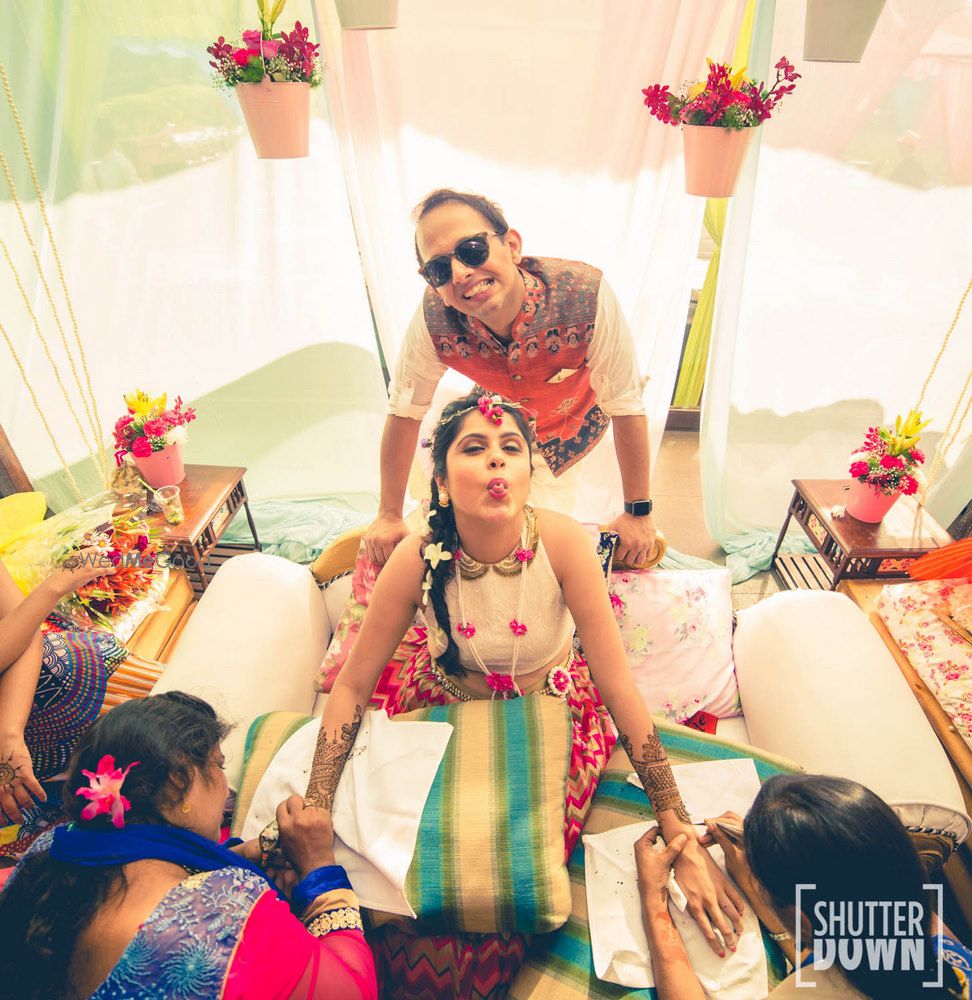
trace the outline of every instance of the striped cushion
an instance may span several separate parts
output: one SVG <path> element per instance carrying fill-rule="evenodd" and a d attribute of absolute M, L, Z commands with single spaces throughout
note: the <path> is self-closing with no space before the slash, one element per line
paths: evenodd
<path fill-rule="evenodd" d="M 508 700 L 474 701 L 437 706 L 402 714 L 395 719 L 449 722 L 456 728 L 435 778 L 422 818 L 414 858 L 406 880 L 406 892 L 424 933 L 516 931 L 539 934 L 560 928 L 570 913 L 570 887 L 564 859 L 564 808 L 571 736 L 568 708 L 561 700 L 541 695 Z"/>
<path fill-rule="evenodd" d="M 657 996 L 655 989 L 632 989 L 599 980 L 594 970 L 587 913 L 583 843 L 579 840 L 569 861 L 572 902 L 570 917 L 562 928 L 531 951 L 507 995 L 509 1000 L 612 1000 L 622 997 L 648 1000 Z M 793 763 L 750 747 L 694 732 L 656 717 L 654 721 L 672 764 L 693 763 L 706 760 L 752 757 L 761 782 L 779 773 L 794 773 L 802 770 Z M 585 834 L 595 834 L 652 819 L 644 792 L 626 781 L 632 769 L 625 753 L 618 748 L 612 756 L 601 780 L 584 830 Z M 779 948 L 764 936 L 771 989 L 785 976 L 785 967 Z"/>
<path fill-rule="evenodd" d="M 570 749 L 570 723 L 566 705 L 561 700 L 541 695 L 506 701 L 477 701 L 437 706 L 399 715 L 395 719 L 447 721 L 456 728 L 430 791 L 419 830 L 416 851 L 406 882 L 406 894 L 420 920 L 408 922 L 426 932 L 550 931 L 562 925 L 570 911 L 570 888 L 564 858 L 564 806 Z M 232 834 L 238 837 L 258 784 L 275 753 L 311 716 L 275 711 L 255 719 L 247 735 L 242 776 L 234 811 Z M 386 922 L 387 916 L 375 913 L 376 923 Z"/>
<path fill-rule="evenodd" d="M 231 831 L 233 837 L 239 836 L 260 780 L 277 751 L 295 732 L 311 720 L 312 716 L 294 712 L 276 711 L 257 717 L 250 726 L 246 738 L 240 783 L 236 796 Z"/>
<path fill-rule="evenodd" d="M 114 671 L 107 681 L 106 692 L 99 716 L 127 700 L 147 697 L 165 669 L 165 665 L 155 660 L 129 652 L 126 658 Z"/>

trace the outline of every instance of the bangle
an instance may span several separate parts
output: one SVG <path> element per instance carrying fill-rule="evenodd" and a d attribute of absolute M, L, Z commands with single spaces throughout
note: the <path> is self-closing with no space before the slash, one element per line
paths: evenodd
<path fill-rule="evenodd" d="M 296 912 L 301 913 L 305 911 L 311 902 L 324 893 L 337 889 L 353 889 L 344 868 L 340 865 L 320 866 L 312 871 L 293 887 L 291 894 L 291 902 Z"/>
<path fill-rule="evenodd" d="M 793 939 L 789 932 L 784 930 L 780 932 L 775 932 L 767 931 L 769 938 L 773 941 L 778 943 Z"/>

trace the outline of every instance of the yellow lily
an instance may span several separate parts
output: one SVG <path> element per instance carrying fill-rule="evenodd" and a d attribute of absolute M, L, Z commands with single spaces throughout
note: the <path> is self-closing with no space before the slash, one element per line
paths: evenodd
<path fill-rule="evenodd" d="M 126 405 L 137 418 L 148 419 L 164 411 L 166 407 L 167 393 L 153 399 L 142 390 L 137 389 L 133 392 L 125 394 L 123 398 Z"/>
<path fill-rule="evenodd" d="M 909 450 L 917 444 L 920 439 L 922 430 L 930 424 L 930 420 L 922 421 L 922 412 L 912 408 L 903 420 L 899 414 L 896 418 L 893 431 L 888 428 L 887 433 L 888 450 L 890 455 L 899 455 Z"/>

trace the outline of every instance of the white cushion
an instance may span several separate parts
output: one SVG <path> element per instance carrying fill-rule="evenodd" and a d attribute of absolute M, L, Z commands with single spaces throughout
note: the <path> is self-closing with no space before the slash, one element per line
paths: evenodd
<path fill-rule="evenodd" d="M 180 690 L 205 698 L 234 729 L 223 745 L 230 787 L 238 786 L 247 729 L 256 716 L 275 710 L 311 712 L 315 697 L 312 682 L 331 634 L 320 590 L 306 567 L 275 556 L 253 553 L 231 558 L 219 569 L 189 620 L 164 673 L 151 693 Z"/>
<path fill-rule="evenodd" d="M 745 719 L 752 744 L 800 763 L 809 771 L 851 778 L 870 788 L 895 809 L 905 826 L 949 831 L 962 843 L 972 830 L 958 784 L 947 757 L 887 647 L 863 613 L 847 596 L 830 592 L 793 591 L 776 594 L 739 613 L 734 640 L 734 660 Z"/>
<path fill-rule="evenodd" d="M 737 743 L 752 745 L 752 741 L 744 717 L 735 717 L 723 718 L 719 720 L 716 731 L 716 737 Z"/>

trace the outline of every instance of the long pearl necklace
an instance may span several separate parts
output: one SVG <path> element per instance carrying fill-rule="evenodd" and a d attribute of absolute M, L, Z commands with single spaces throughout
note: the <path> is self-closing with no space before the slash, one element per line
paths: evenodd
<path fill-rule="evenodd" d="M 513 636 L 513 644 L 510 671 L 505 674 L 490 670 L 480 654 L 473 640 L 476 632 L 475 625 L 466 615 L 462 589 L 463 574 L 458 567 L 455 575 L 460 618 L 457 628 L 466 640 L 475 663 L 484 674 L 488 685 L 493 690 L 493 698 L 498 692 L 504 699 L 523 695 L 516 682 L 515 677 L 519 653 L 520 639 L 527 631 L 527 626 L 523 622 L 526 576 L 526 566 L 531 563 L 533 556 L 532 548 L 527 548 L 527 520 L 525 516 L 521 533 L 520 544 L 512 555 L 523 564 L 520 583 L 516 617 L 508 623 Z"/>

